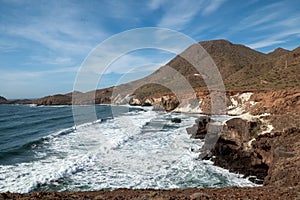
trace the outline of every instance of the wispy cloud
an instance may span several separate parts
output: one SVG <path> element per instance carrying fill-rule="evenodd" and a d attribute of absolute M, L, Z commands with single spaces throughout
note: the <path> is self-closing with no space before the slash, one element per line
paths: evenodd
<path fill-rule="evenodd" d="M 4 34 L 8 35 L 11 39 L 6 41 L 7 43 L 11 42 L 12 45 L 14 42 L 13 38 L 22 38 L 39 44 L 49 50 L 58 54 L 71 55 L 69 56 L 86 54 L 94 47 L 93 43 L 97 40 L 100 41 L 106 37 L 106 33 L 98 28 L 93 28 L 94 25 L 84 21 L 80 20 L 80 16 L 83 14 L 79 6 L 73 5 L 66 5 L 61 7 L 53 2 L 50 2 L 48 6 L 53 8 L 51 10 L 46 6 L 37 6 L 36 11 L 42 14 L 37 16 L 25 10 L 18 16 L 13 16 L 12 23 L 8 23 L 12 19 L 7 19 L 8 21 L 5 25 L 0 27 L 0 31 Z M 20 46 L 14 46 L 11 47 L 20 48 Z M 27 15 L 23 19 L 22 15 Z M 6 46 L 1 45 L 2 49 Z M 29 1 L 26 6 L 30 5 Z"/>
<path fill-rule="evenodd" d="M 295 36 L 300 37 L 300 28 L 296 29 L 286 30 L 281 31 L 283 32 L 278 32 L 278 33 L 267 36 L 263 39 L 247 45 L 248 46 L 252 48 L 261 48 L 271 46 L 276 44 L 280 44 L 284 43 L 288 41 L 289 37 Z"/>
<path fill-rule="evenodd" d="M 226 32 L 220 35 L 220 37 L 225 38 L 238 35 L 238 34 L 243 35 L 242 34 L 246 35 L 245 40 L 246 45 L 252 48 L 258 49 L 276 45 L 285 43 L 290 40 L 290 37 L 299 35 L 299 29 L 294 27 L 300 27 L 300 14 L 293 14 L 289 13 L 291 8 L 288 6 L 286 1 L 281 1 L 262 6 L 258 9 L 251 12 L 238 23 L 233 26 Z"/>
<path fill-rule="evenodd" d="M 158 24 L 159 27 L 165 27 L 173 29 L 180 31 L 184 29 L 191 21 L 201 8 L 203 1 L 191 1 L 184 0 L 180 1 L 173 1 L 172 3 L 164 4 L 167 8 L 162 18 Z"/>
<path fill-rule="evenodd" d="M 286 41 L 283 40 L 263 40 L 250 44 L 246 45 L 250 47 L 250 48 L 257 49 L 270 46 L 277 44 L 280 44 Z"/>
<path fill-rule="evenodd" d="M 203 9 L 202 14 L 204 15 L 208 15 L 214 12 L 224 3 L 225 3 L 226 0 L 213 0 L 209 1 L 209 2 L 208 6 Z"/>
<path fill-rule="evenodd" d="M 18 45 L 16 41 L 12 41 L 8 42 L 7 40 L 0 40 L 0 52 L 3 53 L 7 53 L 16 51 L 16 50 L 18 47 Z"/>
<path fill-rule="evenodd" d="M 268 5 L 261 8 L 251 13 L 251 14 L 244 18 L 237 24 L 230 28 L 228 32 L 223 35 L 228 35 L 235 34 L 241 31 L 250 29 L 254 29 L 254 30 L 260 26 L 267 24 L 272 24 L 272 22 L 276 22 L 282 15 L 281 10 L 278 8 L 282 7 L 282 3 L 273 3 L 275 4 Z"/>
<path fill-rule="evenodd" d="M 65 68 L 60 68 L 49 70 L 32 71 L 18 70 L 0 70 L 1 76 L 0 80 L 5 81 L 10 81 L 27 80 L 27 81 L 34 78 L 41 78 L 49 76 L 49 75 L 69 73 L 75 73 L 78 71 L 79 67 L 63 67 Z"/>
<path fill-rule="evenodd" d="M 181 31 L 192 25 L 191 23 L 197 18 L 201 18 L 201 15 L 206 16 L 211 14 L 217 11 L 227 0 L 186 0 L 178 1 L 156 0 L 152 0 L 147 6 L 152 10 L 161 9 L 163 10 L 163 14 L 158 24 L 159 27 L 165 27 L 173 29 L 179 31 Z"/>
<path fill-rule="evenodd" d="M 152 10 L 155 10 L 159 8 L 164 5 L 167 1 L 168 0 L 153 0 L 148 3 L 148 7 Z"/>

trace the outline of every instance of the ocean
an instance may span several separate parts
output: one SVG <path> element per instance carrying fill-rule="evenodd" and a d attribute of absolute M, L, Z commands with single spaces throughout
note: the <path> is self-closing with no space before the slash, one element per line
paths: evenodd
<path fill-rule="evenodd" d="M 46 106 L 24 105 L 0 105 L 0 193 L 5 191 L 24 193 L 35 191 L 85 191 L 105 189 L 130 188 L 151 188 L 162 189 L 196 187 L 254 186 L 254 184 L 240 175 L 231 173 L 227 170 L 214 166 L 212 162 L 198 160 L 198 153 L 192 149 L 199 149 L 203 143 L 199 140 L 191 139 L 185 128 L 192 126 L 199 115 L 161 112 L 152 111 L 151 108 L 129 107 L 123 112 L 113 115 L 110 105 L 97 105 L 96 110 L 98 120 L 75 126 L 72 113 L 72 106 Z M 182 123 L 172 123 L 171 118 L 181 118 Z"/>

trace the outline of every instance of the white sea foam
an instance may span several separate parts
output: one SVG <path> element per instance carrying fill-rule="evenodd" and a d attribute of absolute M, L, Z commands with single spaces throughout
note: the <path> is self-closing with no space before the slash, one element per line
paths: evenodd
<path fill-rule="evenodd" d="M 185 129 L 194 123 L 195 117 L 180 114 L 160 113 L 152 111 L 127 113 L 101 123 L 97 122 L 82 125 L 55 133 L 47 137 L 42 146 L 32 147 L 36 152 L 36 161 L 11 165 L 0 165 L 0 192 L 8 191 L 25 193 L 41 187 L 50 185 L 60 191 L 65 190 L 94 190 L 108 188 L 170 188 L 193 187 L 213 187 L 233 185 L 242 186 L 254 186 L 251 182 L 225 170 L 214 166 L 210 163 L 197 160 L 199 154 L 190 150 L 197 149 L 203 144 L 198 140 L 190 139 Z M 171 123 L 170 118 L 177 116 L 182 119 L 182 123 L 178 124 Z M 59 180 L 63 178 L 72 180 L 66 184 L 61 184 Z"/>

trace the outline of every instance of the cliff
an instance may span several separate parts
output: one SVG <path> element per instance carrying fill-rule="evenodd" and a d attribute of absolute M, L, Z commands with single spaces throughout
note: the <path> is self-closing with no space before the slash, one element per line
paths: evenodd
<path fill-rule="evenodd" d="M 276 186 L 293 187 L 299 185 L 300 173 L 299 169 L 300 163 L 300 117 L 299 113 L 300 107 L 300 89 L 287 89 L 283 90 L 276 90 L 249 92 L 243 92 L 233 93 L 227 97 L 230 104 L 227 112 L 234 116 L 221 125 L 220 130 L 216 135 L 207 135 L 207 130 L 209 126 L 216 126 L 213 122 L 207 118 L 196 120 L 194 127 L 187 129 L 192 138 L 203 139 L 205 143 L 201 149 L 200 159 L 210 159 L 217 165 L 228 169 L 233 172 L 243 174 L 254 182 L 263 184 L 269 186 Z M 211 144 L 212 138 L 215 138 L 215 143 Z"/>

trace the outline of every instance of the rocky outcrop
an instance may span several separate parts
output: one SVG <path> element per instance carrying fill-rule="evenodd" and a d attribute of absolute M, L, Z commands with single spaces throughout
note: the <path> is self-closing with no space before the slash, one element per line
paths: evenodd
<path fill-rule="evenodd" d="M 204 140 L 204 144 L 201 148 L 199 157 L 202 159 L 211 159 L 215 165 L 228 169 L 233 172 L 242 174 L 253 182 L 270 186 L 281 186 L 290 187 L 299 186 L 300 174 L 299 165 L 300 167 L 300 128 L 289 128 L 279 131 L 274 130 L 269 132 L 265 132 L 265 121 L 258 118 L 248 120 L 236 117 L 228 120 L 223 124 L 220 132 L 212 137 L 217 137 L 215 144 L 211 145 L 211 136 L 208 138 L 208 127 L 215 123 L 208 117 L 202 117 L 198 119 L 193 127 L 186 129 L 192 138 Z"/>
<path fill-rule="evenodd" d="M 231 91 L 227 92 L 227 98 L 228 112 L 233 115 L 239 115 L 234 118 L 227 121 L 218 134 L 213 135 L 215 144 L 212 147 L 209 137 L 207 137 L 208 127 L 214 124 L 209 119 L 203 118 L 198 119 L 193 127 L 186 130 L 193 138 L 202 139 L 205 143 L 201 149 L 199 157 L 203 159 L 210 159 L 217 165 L 237 173 L 243 174 L 248 177 L 254 182 L 272 186 L 287 186 L 292 187 L 299 184 L 300 170 L 299 171 L 300 161 L 300 126 L 299 122 L 300 98 L 300 90 L 295 88 L 287 90 L 268 90 L 246 91 Z M 207 106 L 210 102 L 203 99 L 202 103 L 205 102 Z M 203 111 L 206 108 L 202 107 Z"/>
<path fill-rule="evenodd" d="M 130 105 L 135 106 L 141 106 L 143 104 L 141 100 L 136 96 L 132 96 L 129 102 Z"/>
<path fill-rule="evenodd" d="M 211 121 L 210 117 L 203 116 L 195 120 L 195 124 L 191 127 L 186 129 L 187 133 L 192 137 L 190 138 L 199 139 L 204 139 L 207 133 L 209 124 Z"/>
<path fill-rule="evenodd" d="M 39 105 L 71 105 L 72 103 L 72 97 L 64 95 L 59 94 L 57 95 L 49 96 L 39 99 L 33 101 L 34 104 Z"/>
<path fill-rule="evenodd" d="M 179 103 L 178 99 L 173 95 L 164 95 L 160 97 L 151 97 L 143 99 L 142 99 L 136 95 L 133 95 L 130 100 L 129 103 L 130 105 L 135 106 L 153 106 L 153 110 L 162 111 L 171 111 L 178 107 Z"/>
<path fill-rule="evenodd" d="M 7 99 L 1 96 L 0 97 L 0 104 L 4 104 L 8 102 Z"/>
<path fill-rule="evenodd" d="M 259 120 L 251 121 L 244 120 L 240 118 L 234 118 L 227 121 L 223 128 L 223 131 L 217 136 L 219 137 L 214 147 L 211 151 L 212 157 L 212 161 L 217 165 L 230 170 L 230 171 L 240 173 L 246 176 L 256 176 L 255 182 L 262 183 L 264 178 L 267 174 L 269 168 L 262 158 L 254 154 L 254 150 L 249 143 L 257 134 L 260 128 L 261 123 Z M 206 148 L 204 144 L 204 149 Z"/>
<path fill-rule="evenodd" d="M 22 99 L 8 100 L 5 98 L 0 96 L 0 104 L 32 104 L 32 100 L 26 99 Z"/>
<path fill-rule="evenodd" d="M 173 118 L 172 117 L 171 122 L 176 123 L 181 123 L 183 121 L 179 118 Z"/>
<path fill-rule="evenodd" d="M 269 138 L 260 137 L 257 141 L 254 145 L 258 145 L 263 144 L 267 141 L 270 145 L 270 151 L 268 151 L 268 155 L 269 161 L 271 164 L 269 169 L 268 174 L 264 182 L 265 185 L 276 186 L 291 187 L 299 185 L 300 175 L 300 128 L 290 128 L 285 130 L 266 135 L 266 137 L 269 136 Z"/>

